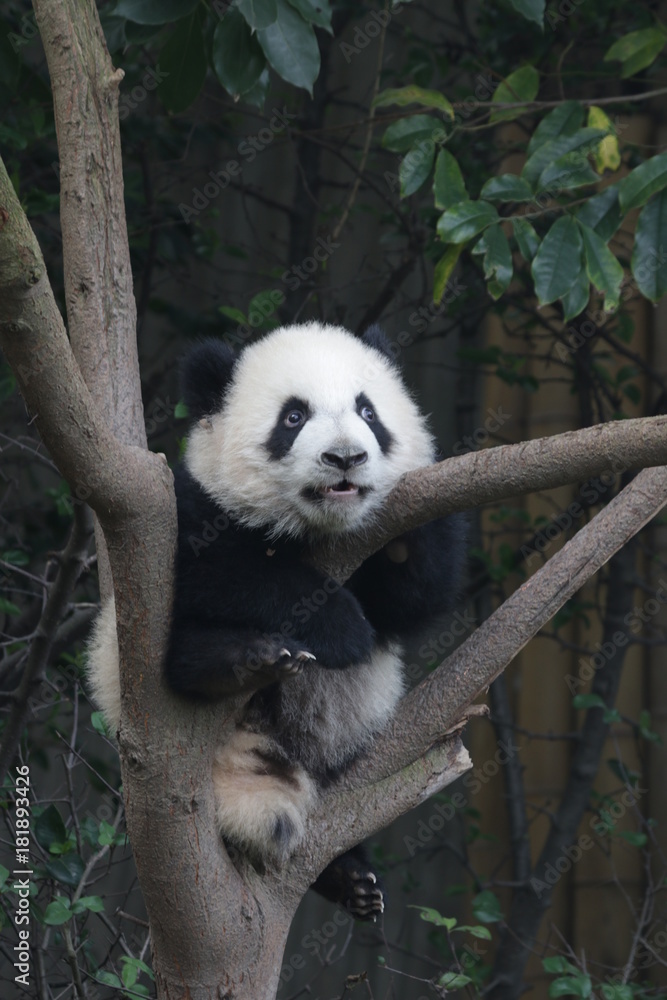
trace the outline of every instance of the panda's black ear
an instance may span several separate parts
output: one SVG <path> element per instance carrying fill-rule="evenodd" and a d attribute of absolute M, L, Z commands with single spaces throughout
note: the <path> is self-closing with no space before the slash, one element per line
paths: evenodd
<path fill-rule="evenodd" d="M 210 338 L 196 345 L 183 359 L 180 372 L 182 393 L 191 417 L 196 420 L 211 414 L 220 409 L 225 391 L 231 380 L 233 370 L 237 359 L 232 349 L 221 341 Z"/>
<path fill-rule="evenodd" d="M 392 352 L 390 343 L 386 335 L 379 325 L 373 323 L 363 334 L 361 338 L 362 342 L 378 351 L 386 357 L 393 364 L 397 363 L 394 353 Z"/>

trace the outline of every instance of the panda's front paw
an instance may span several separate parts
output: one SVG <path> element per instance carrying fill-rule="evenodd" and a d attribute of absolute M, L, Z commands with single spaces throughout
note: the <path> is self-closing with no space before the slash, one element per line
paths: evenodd
<path fill-rule="evenodd" d="M 245 660 L 247 667 L 251 670 L 256 670 L 262 675 L 277 679 L 296 675 L 302 671 L 304 665 L 315 660 L 315 655 L 307 650 L 299 648 L 289 648 L 276 641 L 262 638 L 251 644 L 247 650 Z"/>
<path fill-rule="evenodd" d="M 284 676 L 293 676 L 299 674 L 303 668 L 305 664 L 316 661 L 315 655 L 305 650 L 299 650 L 292 652 L 284 646 L 280 651 L 278 660 L 273 665 L 278 673 Z"/>

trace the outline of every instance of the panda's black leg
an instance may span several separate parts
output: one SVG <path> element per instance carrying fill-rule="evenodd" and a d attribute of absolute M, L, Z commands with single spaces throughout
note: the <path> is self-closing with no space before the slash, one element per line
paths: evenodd
<path fill-rule="evenodd" d="M 325 898 L 344 907 L 354 918 L 361 920 L 375 920 L 378 915 L 384 912 L 385 892 L 381 878 L 371 867 L 365 849 L 359 845 L 333 861 L 319 877 L 312 887 L 317 892 Z"/>

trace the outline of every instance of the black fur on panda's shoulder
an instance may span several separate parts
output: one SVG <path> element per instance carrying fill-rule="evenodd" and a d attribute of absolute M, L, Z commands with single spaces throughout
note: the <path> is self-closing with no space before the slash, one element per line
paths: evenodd
<path fill-rule="evenodd" d="M 211 337 L 203 340 L 190 350 L 183 360 L 180 369 L 180 378 L 184 399 L 191 417 L 196 420 L 208 416 L 221 408 L 225 392 L 231 381 L 237 357 L 232 349 L 221 341 Z"/>

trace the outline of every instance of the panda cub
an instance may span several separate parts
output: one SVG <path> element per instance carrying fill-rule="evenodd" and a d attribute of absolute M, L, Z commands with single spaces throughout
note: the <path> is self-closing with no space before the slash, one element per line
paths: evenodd
<path fill-rule="evenodd" d="M 463 523 L 459 515 L 441 519 L 410 532 L 369 558 L 342 587 L 308 562 L 311 544 L 368 526 L 403 473 L 437 460 L 433 440 L 395 365 L 382 332 L 374 326 L 360 339 L 342 328 L 314 323 L 277 329 L 245 348 L 238 357 L 222 341 L 206 340 L 192 349 L 183 367 L 183 394 L 193 420 L 183 466 L 176 472 L 178 535 L 172 627 L 165 667 L 166 681 L 178 694 L 208 698 L 253 691 L 232 739 L 217 749 L 212 767 L 217 816 L 222 837 L 259 863 L 279 864 L 300 847 L 318 790 L 334 780 L 387 722 L 404 690 L 399 642 L 452 606 L 463 555 Z M 313 887 L 360 918 L 371 918 L 383 908 L 382 890 L 360 847 L 333 862 Z M 101 614 L 89 656 L 92 687 L 112 727 L 117 727 L 120 706 L 113 607 Z"/>

